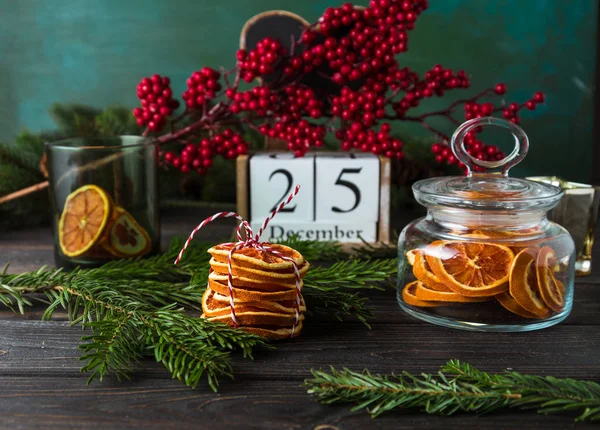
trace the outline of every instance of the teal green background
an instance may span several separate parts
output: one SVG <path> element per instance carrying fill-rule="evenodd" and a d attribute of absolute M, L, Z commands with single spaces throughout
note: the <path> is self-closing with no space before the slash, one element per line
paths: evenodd
<path fill-rule="evenodd" d="M 46 112 L 53 102 L 74 102 L 100 107 L 117 104 L 136 105 L 135 88 L 141 77 L 155 73 L 169 75 L 175 83 L 174 92 L 181 93 L 188 74 L 204 65 L 232 67 L 241 27 L 248 18 L 265 10 L 286 9 L 314 21 L 326 7 L 339 3 L 323 0 L 154 0 L 0 0 L 0 139 L 9 140 L 24 128 L 34 131 L 53 128 L 53 122 Z M 531 152 L 516 174 L 555 174 L 577 181 L 589 181 L 592 165 L 592 110 L 597 2 L 593 0 L 431 0 L 430 9 L 421 16 L 409 40 L 410 51 L 401 57 L 400 63 L 422 72 L 437 63 L 472 73 L 472 88 L 460 94 L 469 94 L 499 82 L 504 82 L 509 86 L 508 101 L 523 101 L 539 89 L 547 92 L 547 105 L 523 114 L 522 124 L 531 138 Z M 399 124 L 394 128 L 404 135 L 424 134 L 418 124 Z M 444 107 L 449 101 L 445 99 L 427 101 L 426 110 Z M 454 127 L 444 121 L 436 123 L 450 134 Z"/>

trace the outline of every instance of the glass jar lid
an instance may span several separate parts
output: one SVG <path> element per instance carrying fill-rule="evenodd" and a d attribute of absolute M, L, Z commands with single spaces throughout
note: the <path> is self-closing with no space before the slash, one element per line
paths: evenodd
<path fill-rule="evenodd" d="M 452 136 L 451 148 L 457 159 L 466 165 L 467 175 L 463 177 L 457 176 L 427 179 L 416 182 L 413 186 L 414 195 L 418 202 L 426 206 L 447 206 L 459 208 L 483 210 L 525 210 L 540 209 L 549 210 L 559 202 L 563 193 L 560 188 L 548 184 L 510 177 L 508 175 L 510 168 L 522 161 L 528 152 L 529 140 L 522 128 L 511 122 L 493 117 L 484 117 L 470 120 L 462 124 Z M 512 152 L 502 160 L 492 161 L 479 160 L 466 151 L 464 139 L 468 132 L 486 125 L 493 125 L 510 129 L 516 143 Z M 479 166 L 484 169 L 502 169 L 498 173 L 472 173 Z"/>

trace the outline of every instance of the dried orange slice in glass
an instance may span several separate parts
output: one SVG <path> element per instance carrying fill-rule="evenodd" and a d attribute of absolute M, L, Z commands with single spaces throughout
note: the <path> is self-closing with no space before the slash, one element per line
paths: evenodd
<path fill-rule="evenodd" d="M 404 302 L 412 306 L 421 307 L 434 307 L 441 306 L 442 303 L 430 301 L 426 301 L 418 299 L 415 294 L 417 286 L 420 284 L 420 281 L 414 281 L 404 286 L 402 293 L 402 297 Z"/>
<path fill-rule="evenodd" d="M 506 292 L 495 295 L 498 302 L 506 309 L 511 312 L 515 314 L 526 318 L 535 319 L 539 319 L 544 318 L 528 311 L 524 308 L 520 306 L 507 290 Z"/>
<path fill-rule="evenodd" d="M 67 197 L 58 227 L 59 244 L 64 255 L 70 257 L 80 256 L 90 249 L 101 237 L 107 224 L 111 211 L 112 201 L 105 191 L 94 185 L 86 185 L 74 191 Z"/>
<path fill-rule="evenodd" d="M 131 258 L 146 255 L 151 249 L 152 244 L 150 237 L 146 231 L 135 219 L 129 212 L 122 208 L 117 206 L 114 210 L 113 219 L 108 229 L 106 240 L 102 243 L 105 249 L 115 256 L 121 258 Z"/>
<path fill-rule="evenodd" d="M 446 302 L 459 303 L 480 302 L 488 299 L 484 297 L 466 297 L 452 291 L 440 291 L 430 288 L 422 282 L 418 282 L 415 288 L 415 297 L 420 300 L 427 301 L 433 301 Z"/>
<path fill-rule="evenodd" d="M 452 290 L 443 284 L 439 278 L 435 275 L 428 264 L 426 259 L 420 251 L 416 251 L 414 256 L 413 273 L 416 278 L 423 283 L 428 287 L 434 290 L 445 292 L 452 292 Z"/>
<path fill-rule="evenodd" d="M 539 286 L 539 291 L 544 303 L 554 311 L 559 312 L 564 308 L 564 294 L 558 284 L 553 272 L 553 266 L 556 259 L 554 250 L 548 246 L 542 247 L 537 255 L 536 263 L 537 269 L 537 275 Z"/>
<path fill-rule="evenodd" d="M 433 272 L 444 284 L 455 292 L 468 297 L 492 296 L 507 290 L 511 264 L 514 258 L 513 252 L 506 246 L 489 243 L 454 241 L 435 241 L 426 248 L 426 258 Z"/>
<path fill-rule="evenodd" d="M 517 254 L 512 264 L 510 276 L 510 294 L 520 306 L 529 312 L 541 317 L 548 316 L 549 311 L 539 293 L 538 282 L 536 271 L 535 249 L 526 249 Z"/>

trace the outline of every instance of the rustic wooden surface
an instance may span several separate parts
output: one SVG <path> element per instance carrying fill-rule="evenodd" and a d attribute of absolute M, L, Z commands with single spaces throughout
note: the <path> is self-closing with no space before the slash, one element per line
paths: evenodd
<path fill-rule="evenodd" d="M 308 321 L 301 337 L 277 344 L 277 351 L 257 353 L 254 361 L 238 359 L 234 360 L 235 380 L 223 380 L 218 395 L 203 385 L 192 391 L 169 376 L 161 365 L 148 360 L 140 364 L 139 370 L 131 381 L 120 382 L 111 377 L 86 387 L 86 376 L 80 373 L 78 342 L 82 331 L 71 327 L 60 314 L 52 322 L 41 322 L 39 311 L 20 316 L 0 310 L 0 428 L 70 428 L 253 429 L 290 429 L 437 428 L 442 429 L 593 428 L 586 424 L 574 424 L 571 416 L 539 416 L 530 412 L 505 411 L 482 417 L 472 416 L 438 417 L 421 414 L 389 413 L 373 420 L 364 412 L 350 412 L 348 407 L 319 405 L 307 395 L 302 385 L 311 368 L 346 367 L 356 370 L 367 368 L 374 372 L 389 373 L 403 370 L 432 372 L 450 358 L 464 359 L 485 370 L 494 371 L 509 369 L 537 374 L 600 380 L 600 268 L 590 276 L 577 279 L 573 313 L 564 323 L 546 330 L 519 334 L 462 332 L 424 324 L 406 315 L 398 308 L 394 291 L 373 293 L 371 299 L 376 316 L 370 331 L 359 323 L 318 320 Z M 53 264 L 51 232 L 44 227 L 27 231 L 5 232 L 0 238 L 0 264 L 11 261 L 11 273 L 35 269 L 44 264 Z M 194 214 L 184 211 L 163 217 L 163 245 L 175 234 L 186 234 L 204 217 L 215 210 L 197 210 Z M 224 220 L 199 233 L 200 238 L 211 240 L 228 237 L 233 224 Z M 397 220 L 392 227 L 401 227 L 402 222 Z"/>

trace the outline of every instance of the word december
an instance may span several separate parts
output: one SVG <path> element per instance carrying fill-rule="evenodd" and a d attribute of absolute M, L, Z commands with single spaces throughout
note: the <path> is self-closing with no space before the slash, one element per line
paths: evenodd
<path fill-rule="evenodd" d="M 349 228 L 341 228 L 337 225 L 334 225 L 333 228 L 297 229 L 285 228 L 279 225 L 271 225 L 269 229 L 269 240 L 280 240 L 291 237 L 295 235 L 302 240 L 335 240 L 342 241 L 345 239 L 360 239 L 363 235 L 363 230 L 360 229 L 356 230 Z"/>

